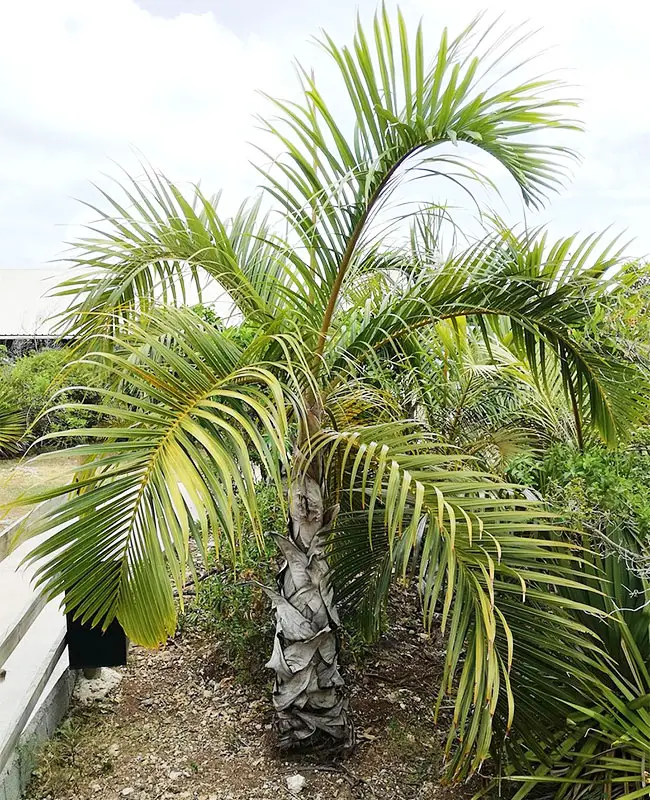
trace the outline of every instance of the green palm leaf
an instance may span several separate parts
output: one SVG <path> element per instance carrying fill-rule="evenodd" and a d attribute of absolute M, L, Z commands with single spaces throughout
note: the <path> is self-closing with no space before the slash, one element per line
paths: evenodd
<path fill-rule="evenodd" d="M 267 128 L 286 147 L 285 159 L 274 160 L 280 173 L 264 172 L 272 196 L 282 204 L 317 271 L 320 285 L 316 298 L 325 304 L 318 346 L 321 353 L 347 273 L 362 254 L 369 226 L 403 176 L 419 166 L 435 174 L 450 166 L 471 177 L 476 177 L 466 160 L 430 152 L 441 144 L 466 142 L 484 150 L 505 166 L 518 184 L 527 205 L 539 206 L 547 192 L 562 185 L 565 161 L 575 156 L 567 147 L 535 143 L 526 137 L 539 131 L 578 129 L 576 122 L 563 116 L 576 102 L 556 99 L 562 85 L 551 79 L 540 79 L 499 87 L 493 81 L 493 72 L 504 58 L 523 45 L 528 36 L 513 41 L 513 33 L 499 35 L 493 26 L 482 32 L 477 19 L 453 41 L 443 32 L 435 61 L 426 68 L 423 59 L 424 47 L 422 27 L 410 38 L 400 12 L 394 27 L 384 7 L 368 35 L 359 21 L 353 46 L 340 48 L 326 34 L 321 44 L 340 70 L 342 95 L 348 100 L 356 124 L 353 132 L 347 136 L 317 87 L 315 80 L 303 71 L 304 100 L 300 105 L 274 101 L 281 116 Z"/>
<path fill-rule="evenodd" d="M 537 383 L 543 387 L 554 366 L 560 368 L 563 385 L 572 402 L 576 416 L 591 423 L 606 441 L 614 443 L 632 422 L 646 413 L 648 396 L 644 377 L 623 347 L 614 351 L 605 349 L 583 333 L 595 314 L 598 303 L 612 285 L 604 278 L 620 261 L 611 244 L 595 254 L 593 236 L 577 243 L 573 237 L 548 245 L 545 235 L 515 237 L 511 232 L 503 231 L 475 246 L 463 255 L 419 271 L 417 279 L 394 295 L 386 297 L 371 312 L 354 309 L 348 314 L 341 335 L 336 337 L 334 369 L 376 356 L 381 349 L 400 354 L 401 340 L 411 335 L 413 331 L 448 319 L 467 318 L 468 322 L 480 328 L 485 319 L 511 338 L 514 349 L 529 364 Z"/>
<path fill-rule="evenodd" d="M 89 236 L 77 242 L 72 262 L 77 273 L 59 285 L 55 294 L 74 298 L 59 323 L 68 333 L 83 337 L 96 333 L 113 333 L 121 320 L 149 310 L 154 302 L 183 306 L 193 297 L 200 300 L 207 285 L 211 283 L 231 300 L 239 311 L 247 315 L 270 315 L 278 310 L 278 295 L 286 268 L 259 199 L 242 205 L 232 219 L 222 220 L 217 211 L 218 197 L 209 199 L 196 186 L 190 201 L 164 176 L 147 173 L 147 183 L 130 178 L 118 187 L 128 206 L 101 191 L 109 210 L 94 209 L 100 216 L 98 227 L 89 227 Z"/>
<path fill-rule="evenodd" d="M 122 342 L 123 352 L 95 356 L 106 368 L 120 374 L 122 391 L 104 390 L 105 403 L 93 409 L 115 420 L 114 426 L 65 433 L 67 437 L 91 435 L 94 441 L 71 450 L 85 461 L 76 469 L 77 483 L 33 496 L 33 502 L 69 495 L 65 503 L 50 506 L 29 529 L 30 534 L 56 529 L 29 557 L 39 561 L 38 582 L 50 597 L 66 592 L 66 607 L 85 619 L 106 625 L 117 616 L 131 638 L 153 647 L 175 631 L 177 613 L 171 587 L 182 588 L 192 559 L 188 541 L 192 536 L 204 555 L 211 537 L 217 547 L 222 540 L 235 552 L 247 519 L 256 535 L 260 535 L 252 455 L 263 465 L 268 475 L 280 485 L 279 464 L 285 460 L 286 404 L 292 397 L 276 377 L 260 363 L 248 364 L 241 350 L 189 311 L 165 310 L 151 320 L 145 330 L 131 326 L 131 334 L 140 344 Z"/>
<path fill-rule="evenodd" d="M 0 402 L 0 456 L 6 457 L 14 455 L 19 452 L 20 442 L 26 434 L 26 419 L 24 414 L 20 409 L 14 408 Z"/>
<path fill-rule="evenodd" d="M 575 652 L 577 642 L 586 652 L 582 659 L 589 664 L 596 660 L 588 649 L 599 650 L 586 625 L 569 622 L 566 608 L 593 612 L 593 605 L 567 598 L 565 590 L 582 588 L 581 553 L 569 543 L 550 539 L 554 521 L 542 506 L 518 496 L 513 487 L 473 469 L 464 457 L 434 442 L 421 431 L 395 422 L 343 431 L 323 431 L 320 440 L 313 443 L 314 454 L 327 447 L 330 470 L 341 476 L 333 481 L 344 488 L 345 502 L 353 509 L 352 522 L 346 517 L 332 540 L 336 573 L 344 601 L 355 604 L 365 616 L 366 627 L 376 627 L 382 618 L 379 614 L 394 568 L 404 576 L 414 566 L 419 583 L 427 625 L 437 619 L 447 638 L 447 655 L 441 687 L 441 700 L 446 693 L 455 693 L 454 721 L 448 743 L 451 774 L 458 778 L 475 771 L 490 754 L 494 727 L 507 737 L 516 715 L 511 676 L 513 660 L 525 670 L 533 668 L 526 648 L 551 621 L 556 639 L 547 654 L 541 648 L 534 658 L 542 665 L 547 657 L 559 668 L 574 669 L 581 656 Z M 359 523 L 365 524 L 365 539 Z"/>

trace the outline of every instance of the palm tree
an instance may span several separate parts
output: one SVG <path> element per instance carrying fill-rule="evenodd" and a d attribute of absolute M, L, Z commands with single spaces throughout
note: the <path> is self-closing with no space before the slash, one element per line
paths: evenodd
<path fill-rule="evenodd" d="M 510 670 L 519 630 L 545 635 L 553 624 L 561 658 L 571 658 L 579 626 L 568 624 L 556 585 L 579 584 L 571 548 L 546 536 L 550 523 L 541 506 L 521 499 L 510 485 L 480 470 L 464 451 L 448 446 L 426 418 L 413 419 L 398 380 L 386 378 L 389 363 L 407 367 L 425 353 L 438 322 L 458 319 L 476 331 L 506 330 L 540 382 L 555 362 L 582 422 L 613 442 L 644 403 L 633 365 L 580 334 L 610 279 L 618 254 L 587 239 L 583 245 L 493 232 L 460 253 L 442 257 L 432 245 L 427 206 L 410 231 L 385 226 L 404 214 L 388 207 L 397 186 L 411 179 L 444 174 L 459 183 L 478 177 L 464 154 L 478 147 L 504 167 L 530 207 L 540 206 L 545 192 L 560 186 L 572 151 L 544 139 L 579 127 L 563 115 L 574 106 L 554 80 L 516 81 L 516 68 L 495 81 L 518 41 L 476 21 L 454 40 L 445 31 L 430 65 L 421 26 L 411 38 L 401 14 L 394 25 L 384 8 L 368 33 L 359 23 L 352 46 L 340 48 L 325 34 L 322 44 L 340 73 L 343 107 L 338 120 L 309 73 L 301 70 L 302 102 L 273 101 L 278 119 L 263 124 L 282 151 L 262 173 L 264 199 L 245 204 L 230 220 L 196 187 L 187 196 L 168 180 L 145 168 L 146 180 L 125 180 L 120 200 L 105 195 L 109 209 L 76 251 L 77 271 L 60 289 L 72 298 L 65 321 L 88 360 L 99 363 L 114 377 L 96 410 L 114 424 L 65 434 L 93 439 L 72 449 L 85 458 L 72 483 L 34 498 L 66 497 L 31 525 L 29 533 L 54 532 L 32 552 L 43 589 L 52 597 L 64 592 L 67 609 L 97 625 L 119 619 L 131 639 L 153 647 L 175 632 L 177 612 L 173 589 L 184 584 L 200 553 L 225 546 L 235 557 L 246 532 L 261 537 L 255 494 L 257 466 L 287 504 L 287 531 L 273 534 L 284 560 L 276 589 L 267 588 L 278 620 L 273 652 L 275 725 L 281 747 L 352 745 L 353 732 L 337 658 L 339 618 L 334 593 L 374 615 L 391 576 L 418 569 L 426 619 L 438 614 L 449 645 L 442 691 L 455 692 L 455 717 L 450 742 L 452 775 L 475 771 L 489 754 L 494 718 L 507 733 L 514 714 Z M 183 304 L 207 279 L 224 291 L 234 309 L 235 326 L 216 326 Z M 337 567 L 338 583 L 331 579 L 329 555 Z"/>

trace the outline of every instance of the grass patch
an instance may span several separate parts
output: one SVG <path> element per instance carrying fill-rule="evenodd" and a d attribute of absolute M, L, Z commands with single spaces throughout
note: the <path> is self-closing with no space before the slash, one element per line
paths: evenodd
<path fill-rule="evenodd" d="M 85 721 L 81 716 L 73 714 L 60 725 L 53 737 L 45 742 L 35 753 L 36 766 L 27 793 L 28 799 L 36 790 L 39 797 L 49 796 L 55 798 L 74 790 L 82 776 L 82 764 L 78 758 L 79 745 L 84 735 Z M 107 769 L 112 771 L 112 764 L 107 761 Z"/>
<path fill-rule="evenodd" d="M 0 459 L 0 531 L 22 516 L 29 510 L 29 506 L 17 506 L 8 510 L 1 508 L 6 504 L 12 503 L 19 500 L 26 492 L 36 490 L 44 490 L 61 485 L 68 479 L 68 470 L 78 462 L 77 458 L 69 455 L 59 454 L 51 454 L 44 458 L 36 460 L 22 459 Z"/>

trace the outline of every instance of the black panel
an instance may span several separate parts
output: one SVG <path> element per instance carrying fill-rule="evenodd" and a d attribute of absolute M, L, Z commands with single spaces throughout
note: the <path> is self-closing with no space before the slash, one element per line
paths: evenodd
<path fill-rule="evenodd" d="M 93 627 L 89 624 L 83 624 L 78 620 L 72 620 L 72 614 L 67 614 L 67 644 L 71 669 L 79 669 L 122 666 L 127 663 L 127 648 L 128 644 L 125 632 L 117 620 L 113 621 L 103 633 L 101 627 Z"/>

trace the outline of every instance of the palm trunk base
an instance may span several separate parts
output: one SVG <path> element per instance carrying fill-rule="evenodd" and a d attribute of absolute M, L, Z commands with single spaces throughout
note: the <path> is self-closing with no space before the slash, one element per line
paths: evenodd
<path fill-rule="evenodd" d="M 303 471 L 304 457 L 296 446 L 296 477 L 289 487 L 290 509 L 286 536 L 274 536 L 285 561 L 278 574 L 277 591 L 267 590 L 276 612 L 276 631 L 273 652 L 267 666 L 275 672 L 273 699 L 275 710 L 274 728 L 277 734 L 279 747 L 285 751 L 348 752 L 354 745 L 354 730 L 348 715 L 348 702 L 338 666 L 339 640 L 338 633 L 339 619 L 330 582 L 326 551 L 327 537 L 338 512 L 338 506 L 326 506 L 321 464 L 317 461 Z"/>
<path fill-rule="evenodd" d="M 338 753 L 350 752 L 355 742 L 354 729 L 349 716 L 348 703 L 343 681 L 338 668 L 338 618 L 332 604 L 331 592 L 321 586 L 308 592 L 294 592 L 288 598 L 279 593 L 268 591 L 276 611 L 276 632 L 272 657 L 266 665 L 275 672 L 273 699 L 275 710 L 273 725 L 280 750 Z M 311 615 L 304 604 L 306 594 L 311 595 L 311 605 L 317 607 L 320 613 Z M 285 586 L 287 565 L 280 573 Z M 285 540 L 281 546 L 286 551 L 290 544 Z"/>
<path fill-rule="evenodd" d="M 345 756 L 352 752 L 356 743 L 356 735 L 352 724 L 346 711 L 340 718 L 340 730 L 334 735 L 319 728 L 304 720 L 298 718 L 293 714 L 287 714 L 283 712 L 276 712 L 274 716 L 273 729 L 277 736 L 278 748 L 283 752 L 299 754 L 310 753 L 328 757 Z"/>

